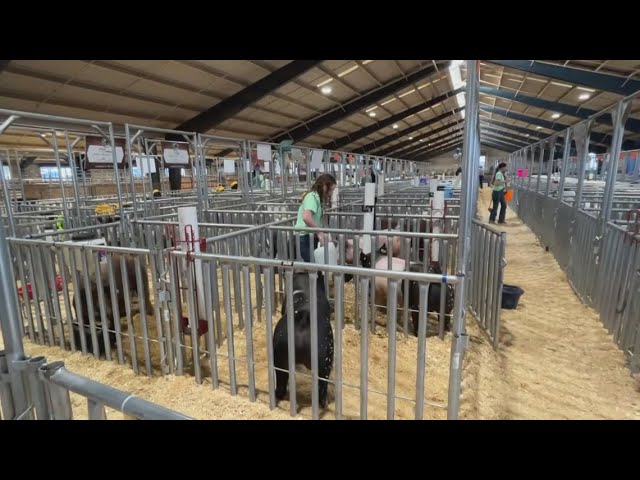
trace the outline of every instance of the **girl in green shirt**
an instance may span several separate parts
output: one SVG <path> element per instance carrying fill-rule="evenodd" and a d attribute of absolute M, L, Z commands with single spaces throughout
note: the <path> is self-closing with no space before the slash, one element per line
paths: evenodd
<path fill-rule="evenodd" d="M 493 203 L 489 219 L 489 223 L 495 223 L 498 207 L 500 205 L 500 210 L 498 223 L 503 224 L 505 223 L 506 210 L 507 206 L 505 198 L 505 191 L 506 183 L 505 172 L 507 166 L 505 162 L 501 162 L 498 166 L 496 173 L 492 182 L 493 189 L 492 196 L 492 201 Z"/>
<path fill-rule="evenodd" d="M 302 232 L 298 234 L 300 237 L 300 247 L 299 256 L 306 262 L 311 262 L 311 247 L 310 243 L 311 239 L 309 233 L 308 228 L 321 228 L 323 211 L 322 204 L 329 202 L 336 186 L 336 180 L 331 174 L 321 174 L 316 180 L 309 192 L 304 195 L 299 209 L 295 228 Z M 313 238 L 313 250 L 315 250 L 320 242 L 324 242 L 324 233 L 318 232 Z"/>

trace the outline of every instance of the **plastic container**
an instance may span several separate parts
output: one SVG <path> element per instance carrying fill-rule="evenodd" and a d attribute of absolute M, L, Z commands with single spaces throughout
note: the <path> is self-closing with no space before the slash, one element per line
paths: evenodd
<path fill-rule="evenodd" d="M 524 290 L 518 286 L 503 284 L 502 293 L 502 300 L 501 309 L 516 309 L 519 303 L 519 300 L 522 294 L 524 294 Z"/>
<path fill-rule="evenodd" d="M 328 249 L 328 261 L 325 261 L 325 245 L 319 245 L 314 252 L 315 263 L 333 265 L 337 265 L 337 249 L 334 243 L 330 242 L 327 247 Z"/>
<path fill-rule="evenodd" d="M 511 202 L 513 198 L 513 190 L 508 190 L 505 194 L 505 198 L 506 202 Z"/>

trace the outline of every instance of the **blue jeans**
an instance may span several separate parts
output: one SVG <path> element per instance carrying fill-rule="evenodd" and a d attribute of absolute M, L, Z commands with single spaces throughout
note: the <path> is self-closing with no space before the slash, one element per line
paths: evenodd
<path fill-rule="evenodd" d="M 309 234 L 300 235 L 300 257 L 306 262 L 311 263 L 311 252 L 309 240 Z M 319 241 L 318 237 L 314 234 L 313 243 L 313 251 L 318 247 Z"/>

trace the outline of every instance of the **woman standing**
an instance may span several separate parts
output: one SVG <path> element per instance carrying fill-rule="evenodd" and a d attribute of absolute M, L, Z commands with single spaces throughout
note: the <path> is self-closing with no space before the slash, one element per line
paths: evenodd
<path fill-rule="evenodd" d="M 505 197 L 506 179 L 505 180 L 506 163 L 502 162 L 498 166 L 496 173 L 492 182 L 493 186 L 492 199 L 493 203 L 489 220 L 489 223 L 495 223 L 498 207 L 500 205 L 500 211 L 498 223 L 503 224 L 505 223 L 506 210 L 507 206 Z"/>
<path fill-rule="evenodd" d="M 297 221 L 295 225 L 296 230 L 300 230 L 302 233 L 295 233 L 299 235 L 300 243 L 300 247 L 299 256 L 306 262 L 311 262 L 311 253 L 310 236 L 308 228 L 321 228 L 323 212 L 322 204 L 330 201 L 334 190 L 336 186 L 336 180 L 332 175 L 324 173 L 318 176 L 315 181 L 309 192 L 304 194 L 298 213 Z M 313 235 L 313 250 L 315 250 L 320 242 L 324 242 L 324 234 L 320 232 Z"/>

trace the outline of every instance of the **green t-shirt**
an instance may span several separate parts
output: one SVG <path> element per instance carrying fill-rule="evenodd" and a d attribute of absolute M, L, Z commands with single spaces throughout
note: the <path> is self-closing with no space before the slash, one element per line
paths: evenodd
<path fill-rule="evenodd" d="M 495 176 L 495 180 L 500 180 L 504 182 L 505 178 L 504 179 L 504 174 L 500 171 L 498 171 Z M 500 185 L 499 186 L 494 183 L 493 190 L 496 191 L 500 191 L 504 190 L 505 186 L 504 183 Z"/>
<path fill-rule="evenodd" d="M 320 227 L 322 219 L 322 207 L 319 196 L 316 192 L 309 192 L 305 197 L 299 209 L 295 226 L 295 228 L 304 232 L 308 232 L 308 228 L 303 219 L 303 212 L 306 210 L 310 210 L 313 212 L 312 217 L 317 226 Z"/>

